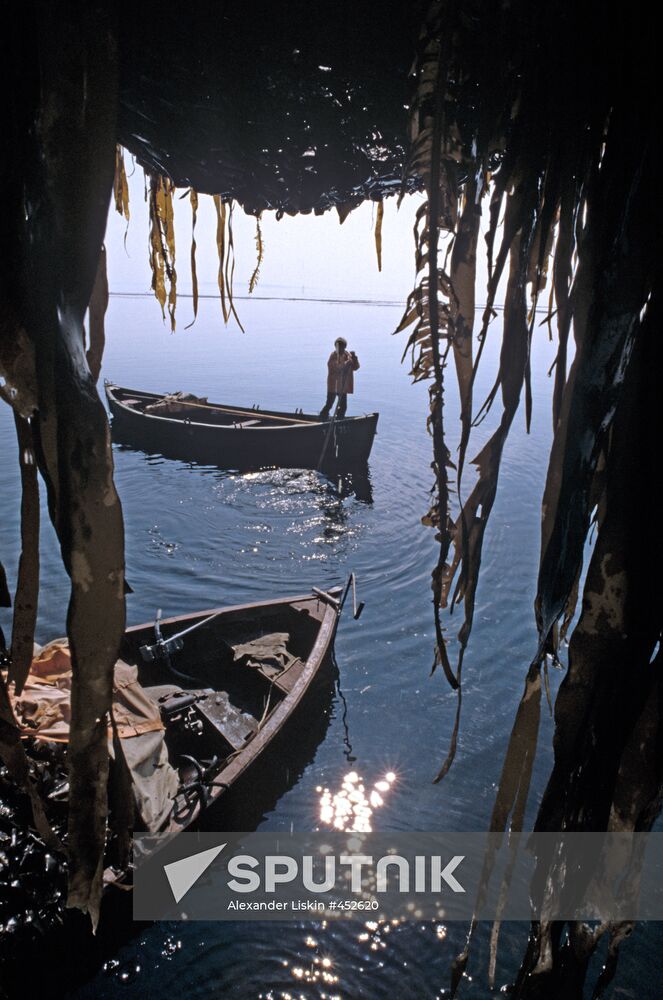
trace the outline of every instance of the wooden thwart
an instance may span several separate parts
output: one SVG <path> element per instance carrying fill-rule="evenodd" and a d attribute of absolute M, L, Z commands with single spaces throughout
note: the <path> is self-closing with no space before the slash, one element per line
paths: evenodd
<path fill-rule="evenodd" d="M 216 406 L 212 404 L 195 403 L 190 401 L 181 400 L 177 400 L 177 406 L 196 408 L 208 409 L 215 412 L 226 413 L 246 417 L 253 411 L 260 420 L 270 420 L 282 423 L 303 424 L 310 425 L 312 421 L 299 419 L 285 416 L 278 416 L 259 411 L 241 410 L 223 406 Z M 155 402 L 166 401 L 161 399 Z"/>

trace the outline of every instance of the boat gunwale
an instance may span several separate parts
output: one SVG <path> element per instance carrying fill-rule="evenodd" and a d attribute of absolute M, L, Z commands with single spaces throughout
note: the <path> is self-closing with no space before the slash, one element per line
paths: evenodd
<path fill-rule="evenodd" d="M 320 603 L 334 607 L 332 601 L 325 601 L 323 596 L 309 592 L 301 595 L 264 600 L 233 605 L 224 605 L 159 619 L 160 626 L 185 622 L 214 615 L 228 614 L 244 610 L 251 610 L 305 602 Z M 153 627 L 153 623 L 149 621 L 127 627 L 124 634 L 135 633 Z M 341 586 L 334 586 L 327 592 L 333 600 L 336 592 L 342 592 Z"/>

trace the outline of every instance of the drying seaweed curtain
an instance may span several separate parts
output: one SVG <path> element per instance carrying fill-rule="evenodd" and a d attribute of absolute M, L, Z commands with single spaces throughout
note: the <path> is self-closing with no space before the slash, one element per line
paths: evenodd
<path fill-rule="evenodd" d="M 585 543 L 592 523 L 597 531 L 576 626 L 570 638 L 568 668 L 555 705 L 554 767 L 535 821 L 537 831 L 648 830 L 659 813 L 663 791 L 661 688 L 661 579 L 649 573 L 662 557 L 660 519 L 650 517 L 655 473 L 654 445 L 661 428 L 660 391 L 654 390 L 661 364 L 661 206 L 656 184 L 661 150 L 651 101 L 656 56 L 645 11 L 631 11 L 627 22 L 594 3 L 537 4 L 518 2 L 489 5 L 446 0 L 431 5 L 420 43 L 412 105 L 410 170 L 424 177 L 428 197 L 415 228 L 419 278 L 400 328 L 414 326 L 410 338 L 414 379 L 429 378 L 435 478 L 434 504 L 427 519 L 437 530 L 441 553 L 433 577 L 438 662 L 460 697 L 463 655 L 470 635 L 485 529 L 496 494 L 502 449 L 523 395 L 528 427 L 531 414 L 530 359 L 536 305 L 549 277 L 548 326 L 558 337 L 553 399 L 554 436 L 543 501 L 541 548 L 535 611 L 539 638 L 512 733 L 491 822 L 492 831 L 521 830 L 537 737 L 543 676 L 575 614 Z M 629 927 L 536 924 L 514 992 L 517 997 L 581 997 L 588 963 L 601 938 L 608 937 L 607 961 L 595 990 L 598 997 L 613 976 L 619 945 Z M 475 407 L 471 389 L 494 312 L 494 297 L 503 274 L 507 279 L 499 372 L 490 396 Z M 479 217 L 487 205 L 489 281 L 476 354 L 473 359 L 475 265 Z M 454 464 L 444 441 L 444 391 L 447 357 L 453 355 L 461 399 L 461 445 Z M 476 483 L 465 498 L 463 475 L 472 429 L 501 395 L 500 425 L 474 459 Z M 440 609 L 462 602 L 465 608 L 455 671 L 448 655 Z M 474 927 L 452 973 L 452 992 L 459 988 Z M 445 775 L 456 750 L 458 715 L 448 756 L 438 777 Z M 492 936 L 490 978 L 495 976 L 498 924 Z M 573 335 L 575 357 L 568 369 L 569 336 Z M 443 259 L 440 242 L 451 239 Z"/>
<path fill-rule="evenodd" d="M 67 624 L 73 667 L 71 736 L 68 751 L 70 779 L 68 848 L 70 905 L 89 912 L 95 926 L 99 909 L 106 830 L 108 761 L 107 730 L 113 669 L 125 623 L 123 526 L 120 504 L 114 487 L 108 423 L 85 357 L 83 320 L 94 286 L 114 174 L 117 97 L 117 31 L 105 4 L 39 4 L 23 6 L 20 16 L 6 19 L 2 64 L 8 109 L 1 165 L 2 205 L 0 315 L 0 370 L 5 380 L 4 395 L 16 414 L 23 487 L 22 524 L 23 545 L 16 598 L 9 681 L 21 690 L 29 667 L 37 605 L 39 563 L 36 479 L 33 471 L 38 467 L 47 487 L 48 506 L 71 584 Z M 4 685 L 0 685 L 0 753 L 18 779 L 27 780 L 28 765 L 11 714 Z M 40 831 L 45 824 L 37 804 L 34 816 Z"/>

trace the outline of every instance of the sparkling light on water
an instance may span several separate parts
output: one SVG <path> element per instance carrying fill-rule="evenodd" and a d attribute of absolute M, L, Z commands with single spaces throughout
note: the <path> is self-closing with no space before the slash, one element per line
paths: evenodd
<path fill-rule="evenodd" d="M 372 787 L 368 789 L 358 773 L 350 770 L 344 777 L 340 789 L 334 793 L 328 788 L 320 786 L 315 790 L 320 794 L 319 805 L 319 817 L 321 823 L 338 831 L 351 832 L 372 832 L 371 821 L 374 811 L 384 805 L 384 794 L 388 792 L 396 780 L 396 774 L 392 771 L 388 772 L 383 779 L 376 781 Z"/>

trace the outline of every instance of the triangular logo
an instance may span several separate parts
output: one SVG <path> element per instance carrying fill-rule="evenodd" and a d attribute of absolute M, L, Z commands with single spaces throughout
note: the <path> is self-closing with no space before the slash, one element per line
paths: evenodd
<path fill-rule="evenodd" d="M 180 901 L 213 862 L 227 844 L 223 844 L 195 854 L 183 859 L 164 865 L 164 870 L 167 877 L 176 903 Z"/>

